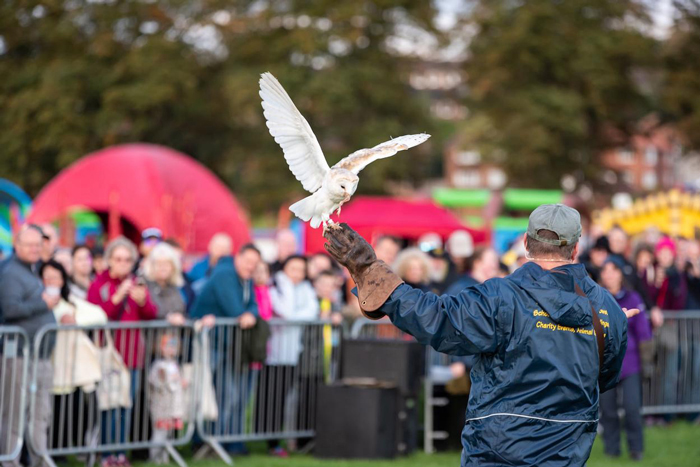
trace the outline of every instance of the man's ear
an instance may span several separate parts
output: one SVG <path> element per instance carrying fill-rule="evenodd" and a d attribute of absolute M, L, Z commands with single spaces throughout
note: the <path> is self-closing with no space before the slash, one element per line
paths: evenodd
<path fill-rule="evenodd" d="M 530 251 L 528 249 L 528 244 L 527 237 L 528 239 L 527 235 L 524 235 L 523 240 L 523 244 L 525 248 L 526 251 Z"/>
<path fill-rule="evenodd" d="M 572 256 L 571 260 L 575 262 L 578 256 L 579 248 L 580 243 L 578 241 L 575 245 L 574 250 L 573 248 Z"/>

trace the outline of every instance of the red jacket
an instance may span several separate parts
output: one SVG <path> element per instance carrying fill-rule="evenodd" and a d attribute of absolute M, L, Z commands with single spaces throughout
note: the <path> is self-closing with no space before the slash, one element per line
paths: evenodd
<path fill-rule="evenodd" d="M 87 297 L 88 301 L 102 307 L 110 321 L 123 322 L 133 322 L 157 319 L 157 308 L 151 299 L 150 295 L 146 289 L 146 300 L 143 306 L 139 306 L 134 300 L 129 297 L 119 305 L 114 305 L 111 300 L 122 281 L 111 277 L 108 270 L 96 277 L 90 286 Z M 114 334 L 115 346 L 124 359 L 126 366 L 131 369 L 143 368 L 144 360 L 144 344 L 139 330 L 130 330 L 122 331 L 116 330 Z"/>

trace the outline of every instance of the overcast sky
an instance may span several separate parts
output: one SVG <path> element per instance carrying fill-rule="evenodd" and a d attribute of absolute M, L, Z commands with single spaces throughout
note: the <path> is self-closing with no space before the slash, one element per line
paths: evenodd
<path fill-rule="evenodd" d="M 665 37 L 672 22 L 672 0 L 645 0 L 648 6 L 654 21 L 654 29 L 651 33 L 656 37 L 661 38 Z M 470 2 L 463 0 L 434 0 L 434 3 L 440 12 L 436 20 L 438 27 L 448 29 L 454 24 L 455 20 L 454 15 L 462 10 L 469 7 Z"/>

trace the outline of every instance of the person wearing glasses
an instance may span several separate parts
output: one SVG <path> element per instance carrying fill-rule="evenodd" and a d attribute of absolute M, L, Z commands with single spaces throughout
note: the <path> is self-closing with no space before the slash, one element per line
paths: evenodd
<path fill-rule="evenodd" d="M 102 307 L 111 322 L 132 322 L 157 319 L 157 307 L 151 299 L 147 286 L 143 280 L 134 276 L 132 272 L 138 257 L 137 247 L 125 237 L 118 237 L 107 245 L 105 252 L 107 270 L 97 276 L 88 291 L 88 301 Z M 114 346 L 121 355 L 126 366 L 132 372 L 130 393 L 132 402 L 139 391 L 140 373 L 144 365 L 145 347 L 140 331 L 136 329 L 114 330 Z M 131 408 L 112 409 L 102 416 L 102 444 L 121 444 L 125 442 L 131 419 Z M 124 453 L 114 454 L 110 453 L 103 456 L 102 467 L 109 467 L 117 465 L 123 466 L 128 464 Z"/>

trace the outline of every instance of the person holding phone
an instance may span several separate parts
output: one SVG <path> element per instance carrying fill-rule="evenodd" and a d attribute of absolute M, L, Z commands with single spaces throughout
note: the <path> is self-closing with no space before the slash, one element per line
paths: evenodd
<path fill-rule="evenodd" d="M 88 292 L 88 301 L 102 307 L 111 322 L 132 322 L 157 319 L 157 308 L 151 298 L 147 288 L 132 272 L 138 257 L 136 246 L 124 237 L 118 237 L 107 245 L 105 252 L 108 269 L 96 277 Z M 131 397 L 133 401 L 139 391 L 140 371 L 144 368 L 145 352 L 145 345 L 138 329 L 114 330 L 114 342 L 126 365 L 132 372 Z M 103 422 L 110 420 L 114 426 L 110 427 L 104 426 L 102 430 L 103 444 L 123 443 L 126 439 L 127 423 L 120 423 L 118 431 L 116 420 L 131 420 L 130 408 L 116 409 L 122 412 L 117 416 L 102 417 Z M 102 462 L 103 467 L 128 464 L 123 453 L 116 455 L 112 454 L 105 457 Z"/>
<path fill-rule="evenodd" d="M 60 295 L 53 290 L 46 290 L 36 273 L 36 265 L 41 260 L 44 232 L 38 225 L 25 225 L 16 235 L 14 241 L 14 254 L 4 266 L 0 275 L 0 317 L 4 325 L 20 327 L 26 331 L 29 342 L 33 342 L 35 335 L 43 326 L 57 323 L 51 310 L 60 302 Z M 8 361 L 10 357 L 6 356 L 6 368 L 20 368 L 24 358 L 30 358 L 29 374 L 36 372 L 37 376 L 34 392 L 26 395 L 35 399 L 35 415 L 28 429 L 32 435 L 33 446 L 40 452 L 48 447 L 48 428 L 51 411 L 51 392 L 53 381 L 53 366 L 49 358 L 54 344 L 53 339 L 47 339 L 40 355 L 36 359 L 25 355 L 17 355 L 12 362 Z M 7 440 L 9 446 L 14 446 L 20 436 L 19 429 L 20 412 L 18 404 L 11 403 L 9 397 L 0 402 L 0 440 Z M 5 377 L 0 379 L 0 393 L 9 394 L 19 394 L 24 388 L 21 378 Z M 19 458 L 3 462 L 3 466 L 21 466 Z M 32 459 L 32 465 L 43 465 L 42 459 Z"/>

